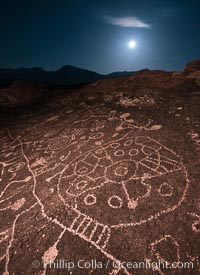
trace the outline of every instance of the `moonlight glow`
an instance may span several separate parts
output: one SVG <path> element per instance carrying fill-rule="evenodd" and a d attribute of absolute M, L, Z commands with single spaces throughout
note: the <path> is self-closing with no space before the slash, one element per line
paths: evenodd
<path fill-rule="evenodd" d="M 128 47 L 132 49 L 136 47 L 136 41 L 135 40 L 131 40 L 130 42 L 129 40 Z"/>

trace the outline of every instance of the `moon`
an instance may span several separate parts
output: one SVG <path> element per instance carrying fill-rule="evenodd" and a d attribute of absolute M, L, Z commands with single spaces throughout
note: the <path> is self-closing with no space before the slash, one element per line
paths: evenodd
<path fill-rule="evenodd" d="M 135 40 L 131 40 L 130 42 L 129 40 L 128 47 L 132 49 L 137 47 L 135 46 L 137 45 Z"/>

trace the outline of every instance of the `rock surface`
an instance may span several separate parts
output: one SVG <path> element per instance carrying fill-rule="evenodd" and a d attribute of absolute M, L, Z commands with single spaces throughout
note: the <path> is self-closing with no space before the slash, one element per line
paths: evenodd
<path fill-rule="evenodd" d="M 34 103 L 36 100 L 40 98 L 42 89 L 40 87 L 33 85 L 30 83 L 26 81 L 18 80 L 13 83 L 10 87 L 4 89 L 0 89 L 0 106 L 8 107 L 12 107 L 26 105 Z"/>
<path fill-rule="evenodd" d="M 123 79 L 101 81 L 83 88 L 58 94 L 47 98 L 40 106 L 36 105 L 27 109 L 0 110 L 0 274 L 31 274 L 35 275 L 50 274 L 69 274 L 156 275 L 160 274 L 169 275 L 196 275 L 200 273 L 200 168 L 200 87 L 192 80 L 187 78 L 184 73 L 179 76 L 159 71 L 143 71 Z M 169 265 L 158 265 L 162 260 Z M 142 268 L 136 267 L 143 261 Z M 176 268 L 175 262 L 180 264 Z"/>

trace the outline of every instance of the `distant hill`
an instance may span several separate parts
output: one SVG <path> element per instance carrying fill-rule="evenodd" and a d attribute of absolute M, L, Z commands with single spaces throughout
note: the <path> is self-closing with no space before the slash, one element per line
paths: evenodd
<path fill-rule="evenodd" d="M 114 72 L 107 75 L 106 74 L 106 78 L 112 78 L 125 77 L 130 75 L 134 73 L 135 72 L 127 71 L 123 71 L 121 72 Z"/>
<path fill-rule="evenodd" d="M 41 84 L 46 86 L 65 85 L 67 86 L 72 85 L 88 83 L 94 82 L 101 79 L 108 78 L 115 78 L 125 76 L 132 74 L 132 72 L 116 72 L 106 75 L 99 74 L 95 72 L 88 70 L 76 67 L 70 65 L 66 65 L 56 71 L 47 71 L 39 67 L 31 68 L 7 69 L 0 69 L 0 86 L 6 86 L 12 83 L 17 80 L 24 80 L 29 81 L 36 84 Z"/>

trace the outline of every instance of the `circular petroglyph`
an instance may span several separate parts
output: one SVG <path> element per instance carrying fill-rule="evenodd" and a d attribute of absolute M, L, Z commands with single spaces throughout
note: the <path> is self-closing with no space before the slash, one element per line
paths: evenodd
<path fill-rule="evenodd" d="M 114 181 L 120 183 L 129 179 L 133 176 L 136 170 L 136 163 L 133 161 L 125 160 L 120 161 L 116 162 L 110 166 L 106 169 L 106 175 L 105 175 L 108 180 Z"/>
<path fill-rule="evenodd" d="M 132 138 L 131 140 L 127 140 L 124 142 L 124 146 L 130 146 L 133 142 Z"/>
<path fill-rule="evenodd" d="M 173 187 L 169 184 L 165 182 L 159 187 L 159 190 L 158 190 L 161 196 L 166 197 L 171 197 L 173 193 Z"/>
<path fill-rule="evenodd" d="M 114 171 L 115 175 L 120 176 L 125 176 L 128 172 L 128 171 L 127 167 L 123 166 L 121 166 L 117 167 Z"/>
<path fill-rule="evenodd" d="M 89 206 L 96 204 L 96 202 L 97 200 L 95 195 L 91 194 L 87 195 L 84 199 L 85 204 Z"/>
<path fill-rule="evenodd" d="M 113 196 L 109 198 L 108 201 L 108 205 L 112 208 L 117 209 L 122 207 L 123 203 L 122 199 L 118 196 Z"/>
<path fill-rule="evenodd" d="M 89 136 L 89 139 L 98 139 L 104 136 L 105 135 L 101 132 L 96 133 L 92 134 Z"/>
<path fill-rule="evenodd" d="M 112 146 L 110 147 L 115 149 L 119 147 L 120 147 L 120 143 L 113 143 L 109 146 Z"/>
<path fill-rule="evenodd" d="M 129 152 L 129 154 L 131 157 L 134 156 L 138 155 L 139 151 L 136 149 L 131 149 Z"/>
<path fill-rule="evenodd" d="M 124 155 L 124 151 L 122 150 L 116 150 L 118 151 L 114 152 L 114 156 L 118 156 L 116 157 L 123 156 Z"/>

